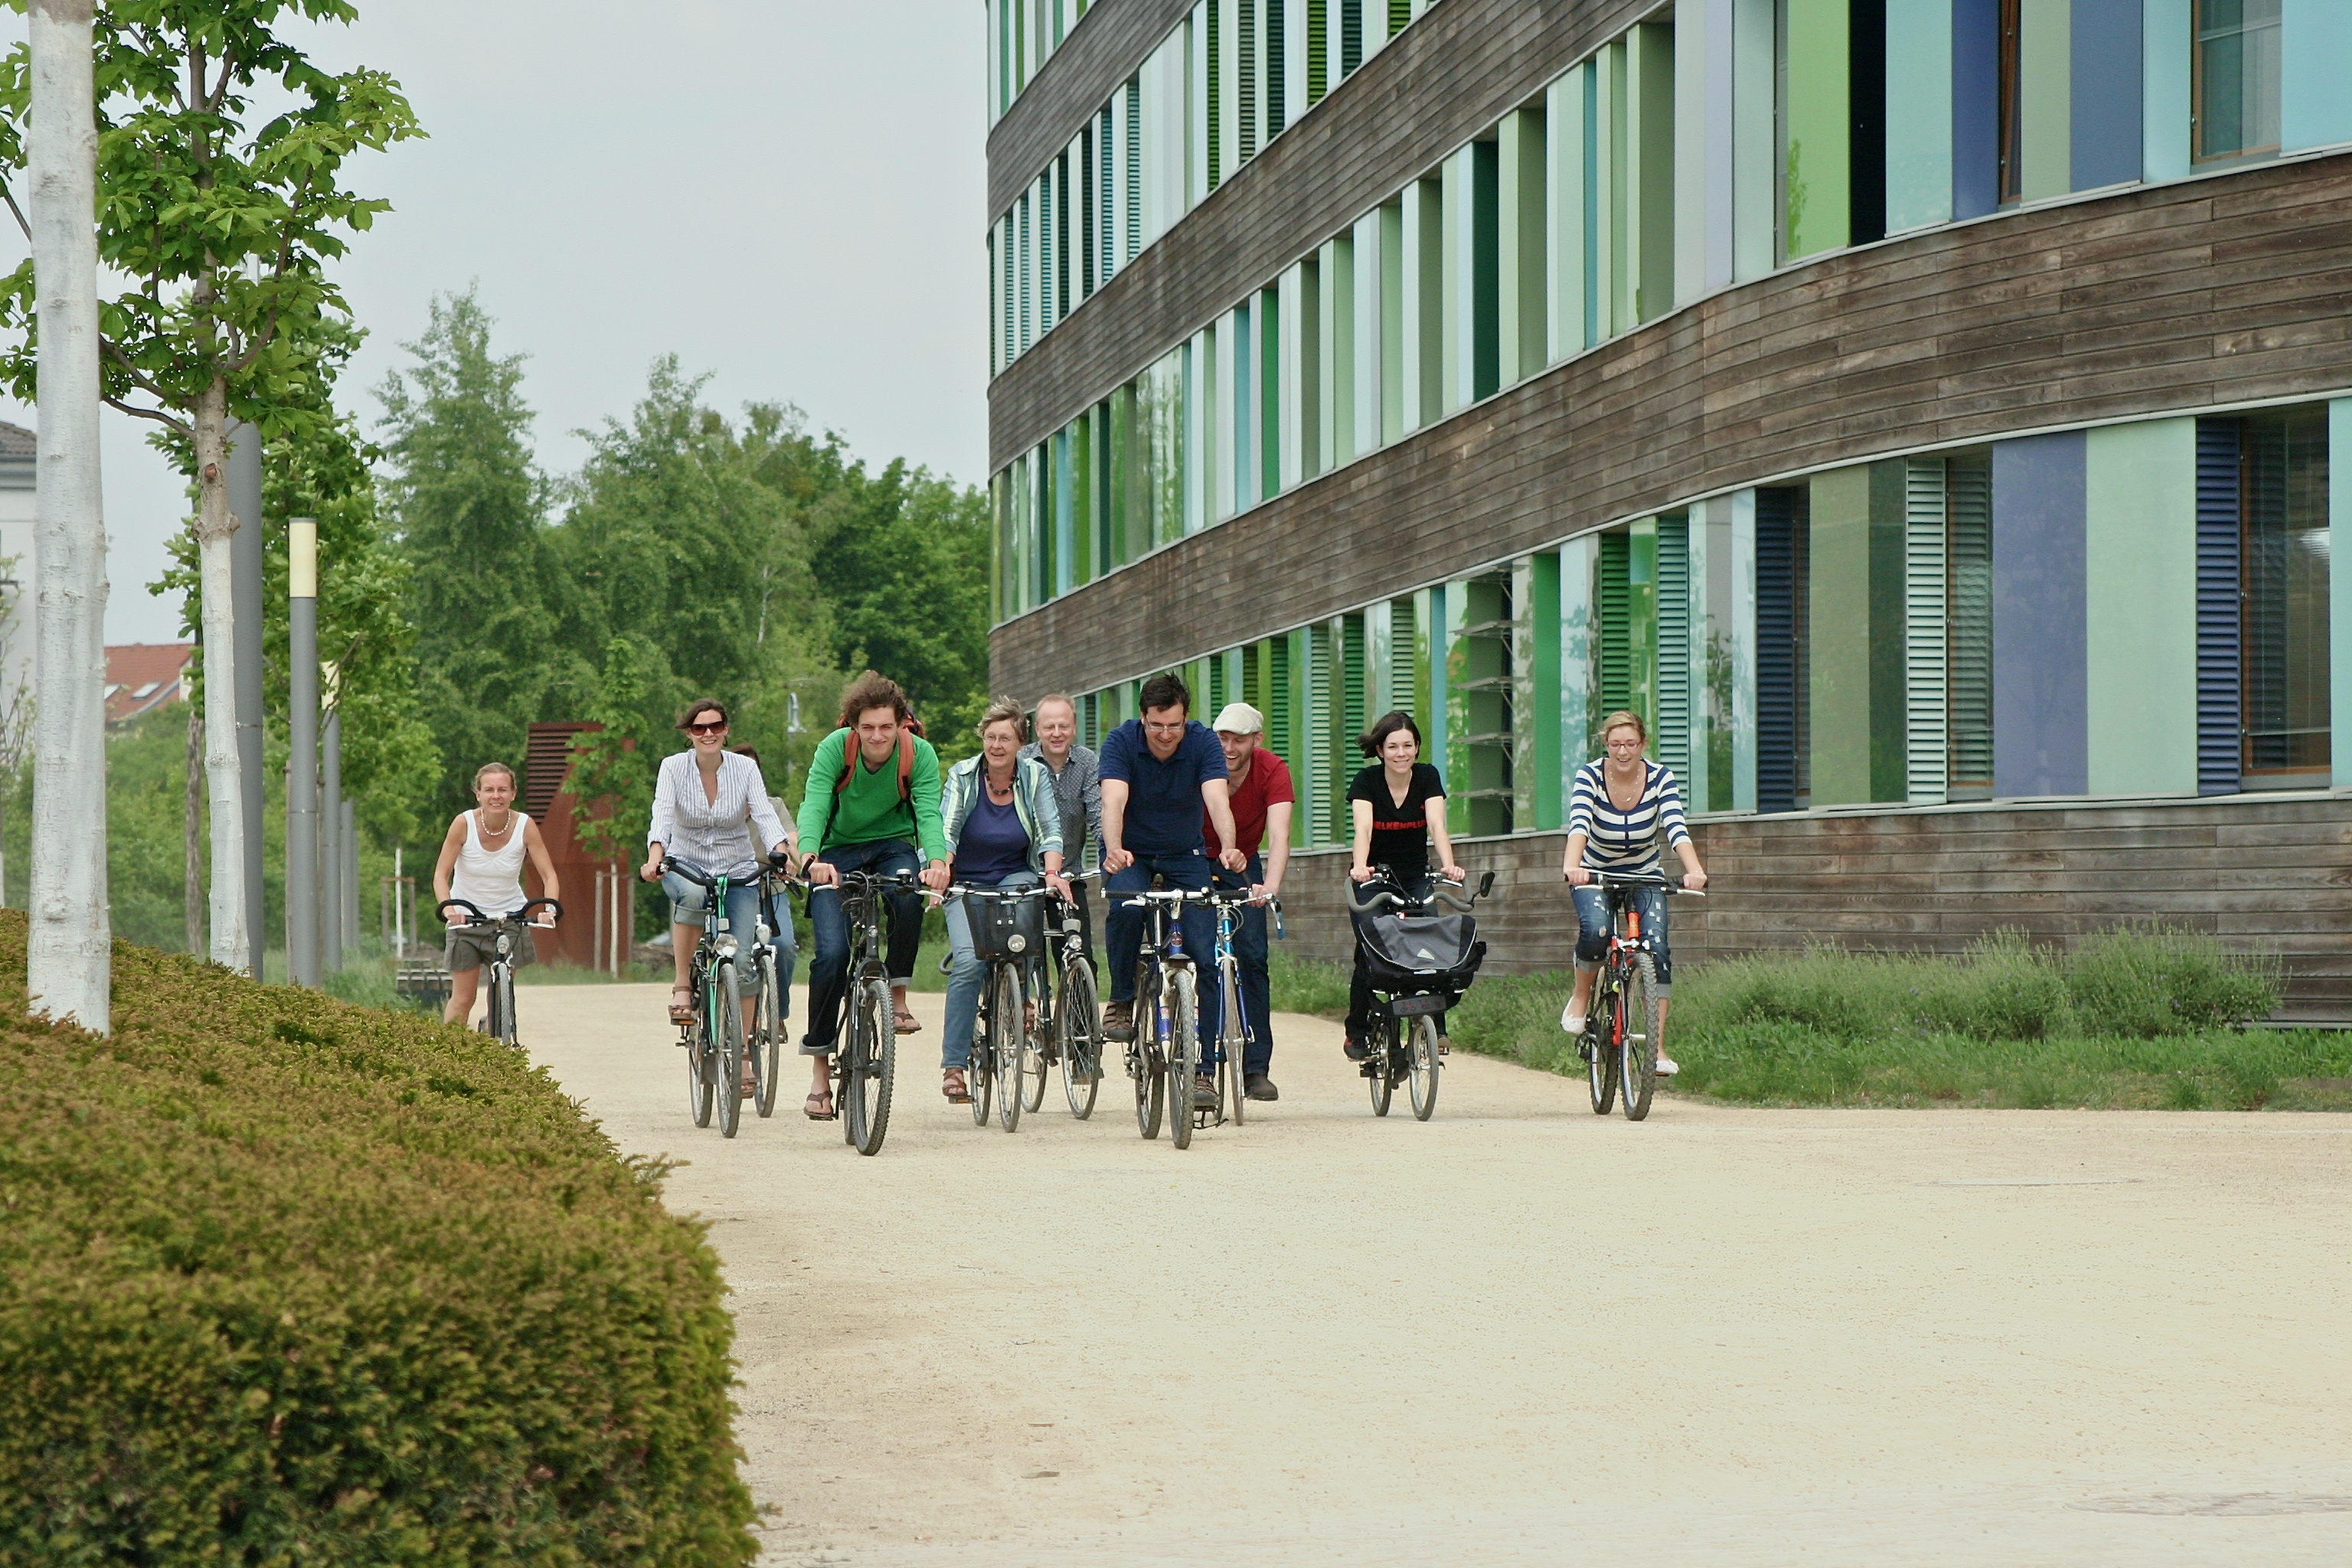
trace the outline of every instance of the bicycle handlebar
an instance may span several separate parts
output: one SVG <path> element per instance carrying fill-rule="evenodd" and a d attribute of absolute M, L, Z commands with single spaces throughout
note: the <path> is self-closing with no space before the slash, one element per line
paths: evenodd
<path fill-rule="evenodd" d="M 556 921 L 561 919 L 562 908 L 557 900 L 542 897 L 527 900 L 522 906 L 504 916 L 491 916 L 468 900 L 452 897 L 441 900 L 436 906 L 436 914 L 442 914 L 454 906 L 467 911 L 475 923 L 496 924 L 524 920 L 535 906 L 545 905 L 552 912 L 546 922 L 529 922 L 541 929 L 552 929 Z"/>
<path fill-rule="evenodd" d="M 1688 889 L 1670 880 L 1661 873 L 1636 873 L 1614 872 L 1587 868 L 1591 885 L 1601 887 L 1656 888 L 1672 896 L 1706 897 L 1703 890 Z"/>
<path fill-rule="evenodd" d="M 1459 890 L 1466 884 L 1442 878 L 1433 879 L 1428 900 L 1408 900 L 1391 879 L 1381 878 L 1361 884 L 1351 884 L 1348 900 L 1358 913 L 1371 914 L 1384 908 L 1404 909 L 1433 901 L 1441 902 L 1461 912 L 1471 912 L 1476 900 L 1490 894 L 1495 874 L 1489 871 L 1483 873 L 1477 889 L 1465 898 Z"/>

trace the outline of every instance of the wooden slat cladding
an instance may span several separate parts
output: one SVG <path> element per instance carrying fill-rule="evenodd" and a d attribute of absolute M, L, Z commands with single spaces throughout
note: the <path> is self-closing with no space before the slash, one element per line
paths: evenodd
<path fill-rule="evenodd" d="M 1957 811 L 1718 819 L 1692 825 L 1711 880 L 1707 899 L 1677 900 L 1669 910 L 1676 970 L 1716 957 L 1816 944 L 1958 953 L 1974 940 L 2007 926 L 2057 945 L 2118 923 L 2155 920 L 2213 935 L 2231 952 L 2280 955 L 2289 984 L 2280 1019 L 2352 1023 L 2352 797 L 2282 801 L 2241 797 L 2159 805 L 1983 807 Z M 1559 867 L 1564 836 L 1549 833 L 1459 843 L 1465 868 L 1497 872 L 1496 899 L 1479 907 L 1490 971 L 1507 973 L 1567 969 L 1575 932 Z M 1295 856 L 1283 896 L 1291 953 L 1337 963 L 1349 961 L 1351 938 L 1340 897 L 1347 859 L 1339 851 Z"/>
<path fill-rule="evenodd" d="M 1577 60 L 1658 7 L 1659 0 L 1583 0 L 1569 5 L 1517 0 L 1442 0 L 1389 44 L 1000 374 L 991 386 L 991 469 L 998 468 L 1367 211 L 1510 110 L 1529 101 Z M 1126 75 L 1106 78 L 1090 104 L 1074 95 L 1051 135 L 1040 131 L 1033 156 L 998 165 L 996 136 L 991 138 L 991 217 L 1001 213 Z"/>
<path fill-rule="evenodd" d="M 2352 155 L 2338 154 L 1958 226 L 1818 263 L 1706 300 L 1010 622 L 992 634 L 992 665 L 998 689 L 1090 689 L 1483 565 L 1612 520 L 1780 475 L 1937 442 L 1982 439 L 2047 426 L 2334 391 L 2352 384 Z"/>
<path fill-rule="evenodd" d="M 991 130 L 987 141 L 989 216 L 992 220 L 1003 212 L 1054 156 L 1071 142 L 1091 114 L 1098 113 L 1113 91 L 1130 76 L 1191 10 L 1193 0 L 1097 0 Z"/>

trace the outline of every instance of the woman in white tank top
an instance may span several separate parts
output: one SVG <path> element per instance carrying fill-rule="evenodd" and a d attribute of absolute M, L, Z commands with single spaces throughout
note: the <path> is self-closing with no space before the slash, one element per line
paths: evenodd
<path fill-rule="evenodd" d="M 478 770 L 473 785 L 478 807 L 452 818 L 433 875 L 436 900 L 463 899 L 493 919 L 513 914 L 525 901 L 521 873 L 526 855 L 536 870 L 546 899 L 560 899 L 559 880 L 539 829 L 526 814 L 511 809 L 517 788 L 514 774 L 505 764 L 493 763 Z M 452 909 L 446 953 L 453 982 L 444 1021 L 467 1022 L 477 993 L 479 971 L 495 957 L 494 940 L 488 932 L 466 930 L 471 917 Z M 509 956 L 518 967 L 534 960 L 530 942 L 520 942 Z"/>

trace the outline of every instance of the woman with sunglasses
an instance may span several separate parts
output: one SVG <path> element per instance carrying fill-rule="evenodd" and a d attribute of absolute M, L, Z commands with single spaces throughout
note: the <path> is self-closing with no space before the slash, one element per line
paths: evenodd
<path fill-rule="evenodd" d="M 643 880 L 660 879 L 670 900 L 674 975 L 668 1013 L 672 1023 L 688 1023 L 694 1015 L 688 968 L 700 934 L 710 892 L 673 873 L 664 876 L 661 864 L 669 852 L 730 879 L 725 913 L 731 930 L 747 934 L 755 929 L 758 916 L 758 863 L 751 851 L 755 843 L 767 843 L 775 854 L 791 856 L 793 842 L 770 799 L 756 761 L 728 750 L 729 718 L 723 704 L 707 699 L 689 705 L 677 727 L 690 737 L 689 750 L 665 758 L 657 775 Z M 793 958 L 788 947 L 780 953 L 780 979 L 788 997 Z M 738 972 L 739 994 L 749 995 L 758 979 L 748 966 Z M 756 836 L 746 837 L 747 821 Z"/>

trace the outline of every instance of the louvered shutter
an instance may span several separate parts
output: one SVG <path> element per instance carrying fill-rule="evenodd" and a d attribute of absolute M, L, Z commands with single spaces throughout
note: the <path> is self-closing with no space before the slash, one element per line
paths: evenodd
<path fill-rule="evenodd" d="M 1416 601 L 1408 595 L 1391 601 L 1391 668 L 1390 685 L 1391 710 L 1402 710 L 1415 716 L 1417 723 L 1420 684 Z"/>
<path fill-rule="evenodd" d="M 1309 627 L 1306 712 L 1294 787 L 1299 797 L 1294 819 L 1307 818 L 1301 834 L 1307 843 L 1321 841 L 1328 837 L 1328 823 L 1321 805 L 1328 784 L 1325 760 L 1329 756 L 1338 718 L 1337 642 L 1333 623 L 1324 622 Z"/>
<path fill-rule="evenodd" d="M 1796 651 L 1795 491 L 1772 488 L 1756 492 L 1756 556 L 1757 810 L 1762 813 L 1795 810 L 1797 787 L 1797 689 L 1800 674 Z"/>
<path fill-rule="evenodd" d="M 2196 584 L 2198 784 L 2200 795 L 2232 794 L 2242 787 L 2241 561 L 2241 423 L 2235 419 L 2206 418 L 2197 425 Z"/>
<path fill-rule="evenodd" d="M 1691 703 L 1690 679 L 1690 613 L 1688 523 L 1686 513 L 1661 517 L 1656 523 L 1656 627 L 1657 695 L 1655 757 L 1686 784 L 1690 777 Z"/>
<path fill-rule="evenodd" d="M 1947 503 L 1948 624 L 1946 672 L 1947 696 L 1948 794 L 1960 790 L 1979 797 L 1990 794 L 1993 779 L 1990 469 L 1988 457 L 1980 453 L 1956 456 L 1948 461 Z"/>
<path fill-rule="evenodd" d="M 1346 796 L 1356 766 L 1356 739 L 1369 728 L 1367 642 L 1365 618 L 1360 612 L 1342 617 L 1340 658 L 1340 713 L 1328 746 L 1326 798 L 1328 803 L 1329 842 L 1348 844 L 1352 838 L 1352 818 Z"/>
<path fill-rule="evenodd" d="M 1364 6 L 1369 4 L 1376 4 L 1378 0 L 1338 0 L 1339 10 L 1339 65 L 1336 80 L 1343 80 L 1359 68 L 1363 57 L 1363 34 Z"/>
<path fill-rule="evenodd" d="M 1305 0 L 1308 56 L 1307 68 L 1307 100 L 1311 107 L 1327 93 L 1330 79 L 1330 34 L 1328 12 L 1332 0 Z"/>
<path fill-rule="evenodd" d="M 1913 804 L 1940 804 L 1946 799 L 1948 761 L 1946 710 L 1947 616 L 1946 464 L 1940 457 L 1908 459 L 1906 469 L 1906 596 L 1905 605 L 1906 799 Z"/>

